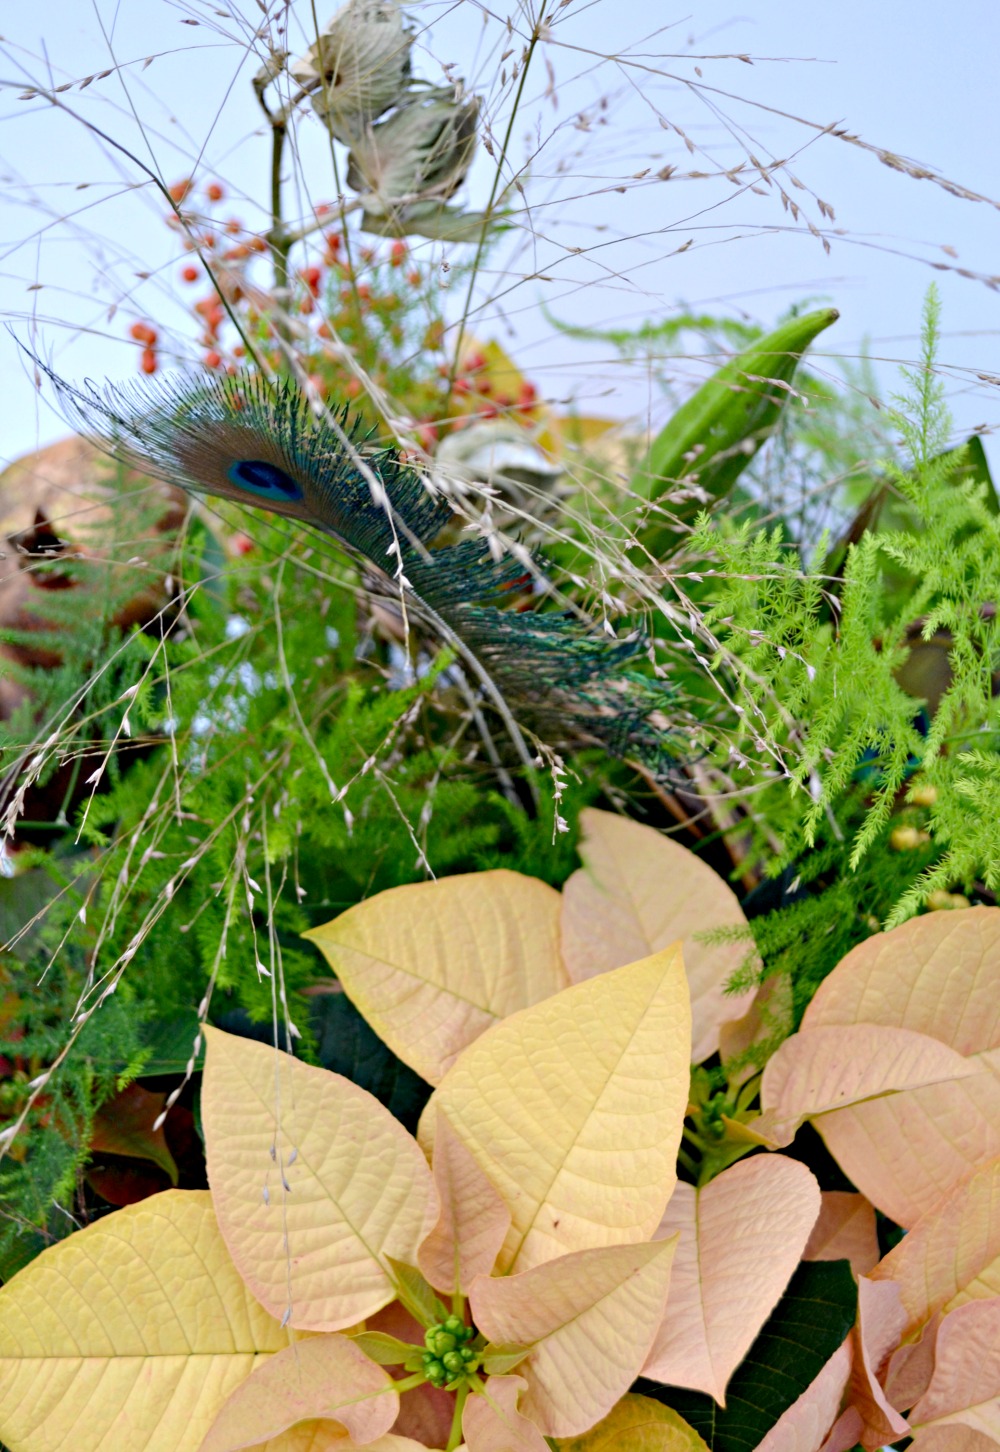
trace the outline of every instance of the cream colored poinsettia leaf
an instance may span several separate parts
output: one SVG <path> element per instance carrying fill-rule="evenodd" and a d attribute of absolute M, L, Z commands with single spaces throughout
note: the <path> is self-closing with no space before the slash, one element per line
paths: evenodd
<path fill-rule="evenodd" d="M 854 1192 L 824 1190 L 821 1194 L 820 1212 L 803 1253 L 803 1260 L 827 1261 L 847 1258 L 855 1276 L 867 1275 L 880 1259 L 874 1208 L 865 1197 Z"/>
<path fill-rule="evenodd" d="M 437 1084 L 461 1051 L 484 1031 L 514 1012 L 547 998 L 568 984 L 559 949 L 559 895 L 547 884 L 504 868 L 392 888 L 360 903 L 332 921 L 305 934 L 322 951 L 353 1002 L 380 1037 L 405 1062 L 430 1083 Z"/>
<path fill-rule="evenodd" d="M 528 1384 L 521 1376 L 491 1376 L 486 1383 L 485 1395 L 470 1396 L 463 1411 L 462 1428 L 468 1452 L 548 1452 L 548 1445 L 538 1427 L 518 1409 L 518 1400 Z"/>
<path fill-rule="evenodd" d="M 1000 998 L 995 991 L 1000 961 L 1000 908 L 975 908 L 918 917 L 853 949 L 823 982 L 803 1018 L 802 1031 L 864 1023 L 924 1034 L 967 1058 L 975 1075 L 886 1095 L 822 1117 L 816 1124 L 832 1153 L 854 1184 L 882 1211 L 908 1229 L 950 1188 L 1000 1152 Z"/>
<path fill-rule="evenodd" d="M 688 1096 L 690 1023 L 686 981 L 679 952 L 670 949 L 569 988 L 556 997 L 516 1014 L 480 1038 L 462 1054 L 429 1101 L 420 1122 L 420 1142 L 430 1151 L 439 1106 L 510 1208 L 513 1220 L 497 1264 L 500 1271 L 523 1270 L 575 1249 L 647 1240 L 656 1228 L 676 1180 L 676 1155 Z"/>
<path fill-rule="evenodd" d="M 896 1026 L 862 1023 L 805 1029 L 784 1042 L 767 1062 L 761 1084 L 762 1115 L 751 1124 L 758 1133 L 765 1133 L 778 1144 L 788 1144 L 802 1122 L 892 1092 L 954 1082 L 977 1075 L 978 1065 L 931 1036 Z"/>
<path fill-rule="evenodd" d="M 637 1394 L 629 1393 L 623 1397 L 597 1425 L 579 1436 L 555 1440 L 558 1452 L 677 1452 L 708 1452 L 705 1442 L 676 1412 L 654 1400 Z"/>
<path fill-rule="evenodd" d="M 546 1434 L 559 1437 L 584 1432 L 605 1416 L 638 1376 L 663 1314 L 676 1244 L 674 1239 L 635 1245 L 615 1245 L 573 1253 L 513 1276 L 478 1278 L 471 1287 L 470 1300 L 474 1323 L 494 1344 L 531 1346 L 530 1353 L 516 1370 L 528 1383 L 521 1410 Z"/>
<path fill-rule="evenodd" d="M 207 1191 L 166 1191 L 107 1216 L 49 1248 L 0 1289 L 0 1439 L 17 1452 L 107 1452 L 107 1448 L 143 1448 L 143 1452 L 196 1452 L 218 1410 L 260 1361 L 289 1347 L 289 1335 L 249 1294 L 228 1254 Z"/>
<path fill-rule="evenodd" d="M 958 1431 L 963 1428 L 986 1434 L 1000 1447 L 1000 1298 L 968 1302 L 954 1309 L 943 1319 L 937 1336 L 934 1371 L 929 1387 L 910 1414 L 910 1423 L 915 1430 L 953 1427 Z"/>
<path fill-rule="evenodd" d="M 814 1176 L 802 1164 L 780 1155 L 761 1155 L 735 1164 L 700 1189 L 679 1183 L 666 1209 L 657 1235 L 680 1234 L 668 1306 L 643 1369 L 644 1377 L 709 1393 L 724 1407 L 726 1385 L 780 1297 L 797 1265 L 820 1210 L 820 1192 Z"/>
<path fill-rule="evenodd" d="M 386 1372 L 369 1360 L 348 1338 L 334 1334 L 315 1336 L 300 1340 L 258 1365 L 246 1380 L 233 1391 L 216 1416 L 198 1452 L 235 1452 L 256 1446 L 267 1437 L 274 1438 L 307 1419 L 324 1419 L 329 1436 L 346 1433 L 357 1445 L 367 1445 L 388 1431 L 398 1415 L 399 1399 Z"/>
<path fill-rule="evenodd" d="M 439 1108 L 435 1128 L 432 1169 L 440 1207 L 439 1220 L 418 1249 L 418 1263 L 425 1277 L 436 1290 L 446 1293 L 460 1291 L 465 1295 L 474 1277 L 492 1272 L 511 1224 L 511 1214 L 504 1201 L 470 1151 L 455 1132 L 446 1116 Z"/>
<path fill-rule="evenodd" d="M 754 995 L 727 996 L 725 985 L 753 947 L 744 915 L 732 888 L 698 856 L 645 824 L 589 807 L 579 814 L 582 837 L 578 850 L 585 866 L 570 876 L 562 892 L 562 952 L 574 982 L 637 960 L 681 940 L 692 1005 L 692 1061 L 698 1063 L 718 1049 L 721 1024 L 741 1018 Z M 720 943 L 705 942 L 700 935 L 717 928 L 747 928 L 747 939 Z"/>
<path fill-rule="evenodd" d="M 905 1333 L 908 1340 L 938 1313 L 945 1314 L 967 1301 L 1000 1297 L 1000 1157 L 982 1167 L 946 1195 L 870 1272 L 872 1280 L 892 1280 L 898 1285 L 907 1317 Z"/>
<path fill-rule="evenodd" d="M 218 1221 L 229 1250 L 253 1294 L 278 1317 L 304 1330 L 333 1331 L 355 1324 L 392 1300 L 395 1292 L 386 1259 L 388 1255 L 409 1263 L 438 1213 L 429 1167 L 414 1140 L 374 1097 L 341 1076 L 305 1064 L 270 1047 L 208 1027 L 202 1101 L 209 1180 Z"/>

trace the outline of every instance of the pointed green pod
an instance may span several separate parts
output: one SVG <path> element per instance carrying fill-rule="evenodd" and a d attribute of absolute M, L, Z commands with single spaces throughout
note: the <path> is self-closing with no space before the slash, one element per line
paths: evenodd
<path fill-rule="evenodd" d="M 725 496 L 761 445 L 773 433 L 790 393 L 790 385 L 803 352 L 818 335 L 838 319 L 839 313 L 831 307 L 794 318 L 725 363 L 677 411 L 651 445 L 648 456 L 632 483 L 636 493 L 652 503 L 683 481 L 717 500 Z M 658 559 L 675 547 L 680 534 L 666 516 L 655 517 L 636 532 L 640 544 Z M 694 497 L 671 505 L 670 514 L 687 523 L 704 507 L 704 500 Z"/>

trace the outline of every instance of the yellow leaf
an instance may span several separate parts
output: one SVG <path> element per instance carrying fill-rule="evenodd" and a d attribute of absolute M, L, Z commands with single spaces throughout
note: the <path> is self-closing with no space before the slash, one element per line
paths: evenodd
<path fill-rule="evenodd" d="M 412 1264 L 417 1246 L 437 1216 L 430 1170 L 416 1143 L 374 1097 L 339 1075 L 306 1065 L 273 1048 L 208 1027 L 202 1102 L 209 1177 L 216 1212 L 225 1241 L 250 1290 L 274 1315 L 301 1329 L 332 1332 L 355 1324 L 392 1300 L 395 1292 L 385 1259 L 388 1254 Z"/>
<path fill-rule="evenodd" d="M 101 1452 L 142 1447 L 143 1452 L 196 1452 L 216 1413 L 261 1357 L 287 1348 L 290 1335 L 255 1302 L 240 1279 L 219 1232 L 208 1192 L 167 1191 L 107 1216 L 47 1250 L 0 1289 L 0 1439 L 17 1452 Z"/>
<path fill-rule="evenodd" d="M 832 1153 L 855 1185 L 884 1213 L 909 1228 L 971 1170 L 1000 1154 L 1000 997 L 995 990 L 1000 962 L 1000 908 L 977 908 L 925 915 L 865 941 L 846 956 L 819 988 L 804 1017 L 803 1032 L 822 1027 L 868 1023 L 924 1034 L 969 1059 L 975 1077 L 902 1091 L 823 1117 L 817 1125 Z"/>
<path fill-rule="evenodd" d="M 390 888 L 304 935 L 317 944 L 360 1012 L 389 1047 L 429 1083 L 437 1084 L 463 1049 L 494 1023 L 557 992 L 568 982 L 560 957 L 558 924 L 559 896 L 547 883 L 503 869 Z"/>
<path fill-rule="evenodd" d="M 462 1429 L 469 1452 L 548 1452 L 548 1446 L 539 1429 L 518 1410 L 517 1401 L 528 1383 L 520 1376 L 492 1376 L 487 1381 L 485 1395 L 476 1395 L 469 1398 L 463 1411 Z"/>
<path fill-rule="evenodd" d="M 874 1209 L 864 1196 L 851 1192 L 827 1191 L 821 1193 L 820 1212 L 803 1253 L 803 1260 L 823 1261 L 848 1259 L 855 1277 L 867 1275 L 880 1258 Z"/>
<path fill-rule="evenodd" d="M 457 1290 L 465 1294 L 476 1275 L 490 1275 L 511 1224 L 511 1215 L 503 1200 L 474 1157 L 455 1132 L 446 1116 L 439 1109 L 436 1121 L 432 1167 L 441 1210 L 438 1222 L 418 1249 L 418 1263 L 428 1281 L 439 1291 L 451 1293 Z"/>
<path fill-rule="evenodd" d="M 398 1415 L 399 1399 L 388 1376 L 344 1336 L 322 1335 L 299 1341 L 261 1363 L 232 1393 L 218 1413 L 198 1452 L 235 1452 L 258 1445 L 266 1436 L 273 1438 L 307 1419 L 333 1420 L 327 1434 L 346 1434 L 358 1444 L 368 1444 L 388 1431 Z"/>
<path fill-rule="evenodd" d="M 814 1177 L 802 1164 L 779 1155 L 761 1155 L 734 1165 L 701 1189 L 679 1183 L 667 1207 L 658 1234 L 680 1233 L 668 1306 L 642 1374 L 660 1382 L 705 1391 L 725 1406 L 725 1386 L 781 1295 L 800 1258 L 820 1209 L 820 1193 Z"/>
<path fill-rule="evenodd" d="M 580 1436 L 556 1440 L 557 1452 L 708 1452 L 703 1439 L 673 1410 L 650 1398 L 631 1393 L 624 1396 L 601 1422 Z"/>
<path fill-rule="evenodd" d="M 778 1144 L 788 1144 L 802 1122 L 888 1093 L 948 1083 L 977 1075 L 977 1064 L 931 1036 L 898 1027 L 862 1023 L 849 1025 L 806 1028 L 783 1043 L 767 1062 L 761 1084 L 762 1114 L 750 1124 L 760 1134 L 767 1134 Z"/>
<path fill-rule="evenodd" d="M 505 1200 L 513 1218 L 498 1264 L 500 1271 L 523 1270 L 575 1249 L 650 1239 L 676 1182 L 676 1156 L 689 1090 L 690 1018 L 686 982 L 679 952 L 671 949 L 575 986 L 506 1020 L 474 1043 L 460 1057 L 426 1106 L 420 1125 L 421 1140 L 429 1149 L 439 1106 Z"/>
<path fill-rule="evenodd" d="M 521 1409 L 546 1435 L 567 1436 L 585 1431 L 607 1413 L 638 1376 L 664 1311 L 677 1237 L 670 1240 L 636 1245 L 616 1245 L 576 1252 L 508 1277 L 479 1277 L 470 1290 L 470 1303 L 475 1324 L 492 1342 L 530 1345 L 532 1350 L 518 1368 L 528 1384 Z"/>
<path fill-rule="evenodd" d="M 892 1280 L 898 1284 L 907 1316 L 905 1334 L 908 1340 L 937 1313 L 946 1313 L 971 1299 L 988 1299 L 1000 1295 L 1000 1158 L 980 1168 L 966 1181 L 953 1188 L 871 1271 L 872 1280 Z"/>
<path fill-rule="evenodd" d="M 718 1049 L 720 1025 L 742 1017 L 753 995 L 727 996 L 724 985 L 746 956 L 752 940 L 707 944 L 696 935 L 721 927 L 746 927 L 746 920 L 735 895 L 726 882 L 696 855 L 651 828 L 615 814 L 587 808 L 579 815 L 583 834 L 579 850 L 585 866 L 569 877 L 562 898 L 562 951 L 571 977 L 575 982 L 639 959 L 681 940 L 690 990 L 692 1017 L 692 1062 L 699 1063 Z"/>

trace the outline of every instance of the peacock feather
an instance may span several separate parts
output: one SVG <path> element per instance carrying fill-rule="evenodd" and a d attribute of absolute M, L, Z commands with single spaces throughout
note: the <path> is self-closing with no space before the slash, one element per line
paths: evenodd
<path fill-rule="evenodd" d="M 258 505 L 321 530 L 373 571 L 382 589 L 435 629 L 468 663 L 511 727 L 518 722 L 551 744 L 602 745 L 616 756 L 634 756 L 659 774 L 669 765 L 668 694 L 660 683 L 627 666 L 645 649 L 643 638 L 612 639 L 572 613 L 508 608 L 543 562 L 507 556 L 497 560 L 482 537 L 441 543 L 455 531 L 453 511 L 393 449 L 371 448 L 369 435 L 346 408 L 320 419 L 293 380 L 270 382 L 248 371 L 221 378 L 178 376 L 117 386 L 70 385 L 42 364 L 71 420 L 118 461 L 187 489 Z"/>

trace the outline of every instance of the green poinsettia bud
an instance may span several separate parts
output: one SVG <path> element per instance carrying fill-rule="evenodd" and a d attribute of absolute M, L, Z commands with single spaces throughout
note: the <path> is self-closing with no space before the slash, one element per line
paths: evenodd
<path fill-rule="evenodd" d="M 366 214 L 372 217 L 392 215 L 408 203 L 429 199 L 446 199 L 458 189 L 470 165 L 475 148 L 479 103 L 476 97 L 465 100 L 452 88 L 433 88 L 412 92 L 387 120 L 369 128 L 352 146 L 348 166 L 347 184 L 363 197 Z"/>
<path fill-rule="evenodd" d="M 334 15 L 305 56 L 292 63 L 288 70 L 309 95 L 313 109 L 335 138 L 349 145 L 362 137 L 371 123 L 403 98 L 410 76 L 410 51 L 414 41 L 397 0 L 350 0 Z"/>

